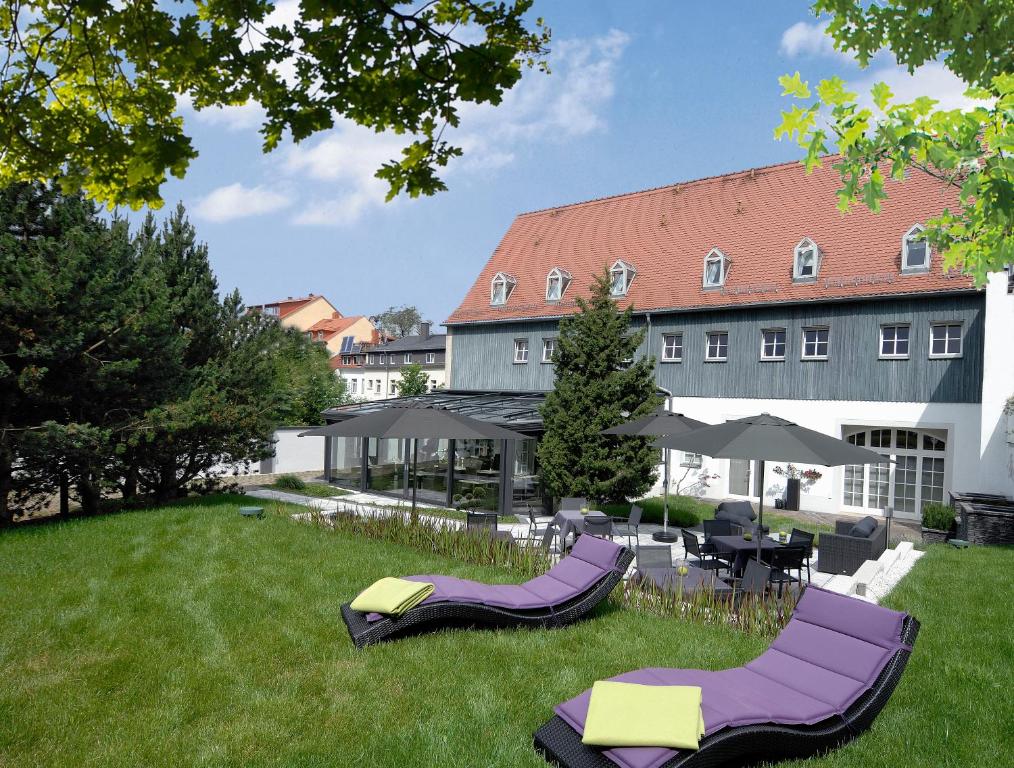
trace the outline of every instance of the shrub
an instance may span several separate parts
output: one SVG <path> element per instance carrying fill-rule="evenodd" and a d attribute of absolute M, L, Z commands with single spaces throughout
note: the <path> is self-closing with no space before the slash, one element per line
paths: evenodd
<path fill-rule="evenodd" d="M 923 504 L 922 511 L 922 525 L 926 528 L 937 530 L 950 531 L 955 518 L 955 514 L 952 507 L 940 503 L 930 502 Z"/>
<path fill-rule="evenodd" d="M 306 487 L 306 482 L 297 476 L 290 474 L 285 474 L 276 479 L 274 484 L 277 488 L 289 490 L 304 490 Z"/>
<path fill-rule="evenodd" d="M 693 527 L 699 524 L 704 517 L 710 517 L 712 510 L 711 506 L 692 497 L 673 495 L 669 497 L 669 525 L 673 527 Z M 642 522 L 662 525 L 664 506 L 662 497 L 650 497 L 633 502 L 642 507 L 643 513 Z M 600 507 L 602 511 L 611 516 L 624 517 L 629 515 L 631 503 L 607 504 Z"/>

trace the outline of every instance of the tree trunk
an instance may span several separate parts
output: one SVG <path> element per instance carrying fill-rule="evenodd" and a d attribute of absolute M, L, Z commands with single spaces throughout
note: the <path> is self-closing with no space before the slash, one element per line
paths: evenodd
<path fill-rule="evenodd" d="M 69 516 L 69 479 L 66 471 L 61 471 L 59 485 L 59 505 L 60 515 L 65 518 Z"/>
<path fill-rule="evenodd" d="M 125 474 L 122 487 L 122 496 L 125 501 L 137 498 L 138 484 L 138 469 L 136 465 L 132 463 L 128 467 Z"/>
<path fill-rule="evenodd" d="M 13 512 L 10 506 L 10 495 L 12 487 L 12 463 L 9 450 L 5 440 L 0 449 L 0 527 L 8 526 L 13 523 Z"/>
<path fill-rule="evenodd" d="M 99 507 L 99 491 L 90 473 L 81 477 L 77 484 L 78 493 L 82 508 L 82 512 L 86 515 L 92 515 L 97 514 Z"/>

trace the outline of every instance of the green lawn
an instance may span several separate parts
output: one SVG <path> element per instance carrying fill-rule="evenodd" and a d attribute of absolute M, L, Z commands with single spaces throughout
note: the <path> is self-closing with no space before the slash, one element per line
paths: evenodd
<path fill-rule="evenodd" d="M 433 571 L 504 582 L 506 575 L 375 541 L 353 540 L 273 515 L 259 521 L 238 516 L 236 497 L 17 529 L 0 535 L 0 766 L 515 766 L 544 766 L 531 747 L 531 735 L 556 704 L 601 678 L 644 665 L 719 667 L 739 665 L 764 649 L 767 641 L 718 627 L 694 625 L 605 606 L 586 622 L 558 631 L 442 632 L 355 652 L 339 618 L 338 604 L 381 575 Z M 807 766 L 967 766 L 1014 753 L 1014 738 L 1003 722 L 1012 713 L 1014 551 L 933 547 L 889 603 L 910 610 L 923 621 L 923 633 L 900 689 L 869 735 Z"/>

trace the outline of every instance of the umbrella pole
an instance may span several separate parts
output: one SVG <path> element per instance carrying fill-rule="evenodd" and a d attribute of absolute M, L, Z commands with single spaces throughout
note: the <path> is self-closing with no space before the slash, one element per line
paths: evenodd
<path fill-rule="evenodd" d="M 654 541 L 662 542 L 671 544 L 677 540 L 676 536 L 668 532 L 668 507 L 669 485 L 669 449 L 663 449 L 664 461 L 664 483 L 663 498 L 664 502 L 663 529 L 660 533 L 657 531 L 651 535 Z"/>
<path fill-rule="evenodd" d="M 760 493 L 759 492 L 758 521 L 757 528 L 755 534 L 757 542 L 757 561 L 760 565 L 762 554 L 763 508 L 763 503 L 764 488 L 763 488 L 765 464 L 764 460 L 759 460 L 758 465 Z"/>
<path fill-rule="evenodd" d="M 413 525 L 418 521 L 416 505 L 417 487 L 417 466 L 418 444 L 418 438 L 414 438 L 413 443 L 412 491 L 412 504 L 410 520 Z"/>

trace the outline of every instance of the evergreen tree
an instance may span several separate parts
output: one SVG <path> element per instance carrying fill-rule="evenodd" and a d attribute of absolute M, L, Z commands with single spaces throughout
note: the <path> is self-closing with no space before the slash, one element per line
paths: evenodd
<path fill-rule="evenodd" d="M 402 367 L 400 380 L 396 385 L 399 396 L 403 397 L 420 395 L 426 393 L 428 388 L 428 375 L 419 364 L 413 363 Z"/>
<path fill-rule="evenodd" d="M 610 502 L 643 495 L 655 482 L 660 452 L 651 447 L 651 438 L 601 435 L 602 431 L 626 420 L 646 415 L 661 404 L 654 382 L 654 357 L 634 358 L 645 332 L 629 333 L 633 309 L 621 312 L 611 296 L 608 271 L 595 278 L 590 299 L 577 298 L 579 313 L 561 320 L 555 353 L 556 381 L 542 408 L 545 432 L 538 449 L 543 482 L 554 497 L 579 496 Z"/>

